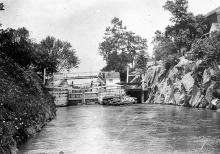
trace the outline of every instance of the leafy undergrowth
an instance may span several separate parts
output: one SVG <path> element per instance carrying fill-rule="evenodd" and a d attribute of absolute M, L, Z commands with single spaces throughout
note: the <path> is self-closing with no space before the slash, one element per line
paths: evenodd
<path fill-rule="evenodd" d="M 41 83 L 41 79 L 33 71 L 23 69 L 16 64 L 10 59 L 0 54 L 0 153 L 11 153 L 16 150 L 17 145 L 18 145 L 24 141 L 29 137 L 34 135 L 50 120 L 55 117 L 56 113 L 55 103 L 54 105 L 53 99 Z"/>

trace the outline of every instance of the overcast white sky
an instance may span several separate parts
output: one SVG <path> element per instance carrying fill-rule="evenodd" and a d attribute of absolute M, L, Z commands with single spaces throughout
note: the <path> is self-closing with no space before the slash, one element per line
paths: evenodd
<path fill-rule="evenodd" d="M 99 71 L 105 64 L 102 59 L 98 54 L 98 44 L 102 39 L 106 27 L 110 24 L 110 20 L 114 17 L 118 17 L 123 20 L 124 24 L 128 29 L 133 31 L 143 37 L 147 38 L 149 47 L 148 52 L 152 52 L 152 47 L 151 43 L 153 35 L 156 30 L 163 30 L 169 23 L 170 14 L 162 8 L 166 0 L 0 0 L 1 2 L 5 3 L 5 11 L 0 12 L 0 21 L 3 25 L 3 28 L 10 27 L 14 28 L 25 27 L 31 32 L 31 37 L 38 41 L 39 41 L 49 35 L 70 42 L 77 51 L 77 54 L 81 61 L 80 68 L 73 70 L 77 72 Z M 189 0 L 189 10 L 195 14 L 204 14 L 220 6 L 220 0 Z"/>

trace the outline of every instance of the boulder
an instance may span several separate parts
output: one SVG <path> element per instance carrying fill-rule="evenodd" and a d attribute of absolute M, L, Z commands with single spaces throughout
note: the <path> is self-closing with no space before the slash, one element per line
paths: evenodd
<path fill-rule="evenodd" d="M 207 100 L 206 100 L 204 95 L 202 95 L 202 99 L 200 104 L 199 107 L 202 108 L 206 108 L 209 104 Z"/>
<path fill-rule="evenodd" d="M 189 104 L 193 107 L 199 107 L 199 106 L 201 102 L 203 97 L 202 98 L 201 90 L 195 85 L 194 84 L 193 89 L 191 95 L 191 97 L 189 101 Z"/>
<path fill-rule="evenodd" d="M 190 95 L 191 90 L 192 91 L 194 84 L 195 81 L 194 80 L 191 74 L 193 73 L 190 72 L 185 75 L 184 76 L 181 81 L 188 95 L 189 93 Z"/>
<path fill-rule="evenodd" d="M 210 105 L 212 104 L 213 96 L 214 88 L 215 82 L 211 83 L 211 84 L 207 89 L 205 96 L 206 99 Z"/>
<path fill-rule="evenodd" d="M 210 81 L 211 81 L 211 75 L 212 77 L 215 73 L 216 72 L 212 69 L 210 68 L 206 69 L 205 69 L 203 73 L 203 84 L 205 84 Z"/>
<path fill-rule="evenodd" d="M 145 102 L 150 103 L 173 104 L 186 106 L 199 107 L 203 108 L 208 107 L 212 109 L 216 108 L 220 108 L 220 84 L 218 85 L 212 81 L 212 76 L 216 74 L 213 68 L 209 68 L 203 69 L 204 62 L 203 60 L 193 61 L 189 60 L 184 57 L 179 57 L 180 60 L 177 65 L 176 65 L 170 69 L 166 70 L 162 64 L 156 65 L 151 65 L 148 67 L 146 79 L 147 87 L 150 89 L 149 94 L 149 99 Z M 194 74 L 197 75 L 199 74 L 199 78 L 198 82 L 195 77 L 194 79 Z M 214 101 L 215 98 L 219 100 Z"/>
<path fill-rule="evenodd" d="M 212 105 L 217 106 L 218 102 L 219 104 L 219 99 L 216 98 L 212 100 L 211 103 Z"/>
<path fill-rule="evenodd" d="M 183 56 L 178 59 L 180 60 L 179 63 L 174 67 L 183 67 L 190 64 L 191 63 L 193 62 L 187 59 Z"/>

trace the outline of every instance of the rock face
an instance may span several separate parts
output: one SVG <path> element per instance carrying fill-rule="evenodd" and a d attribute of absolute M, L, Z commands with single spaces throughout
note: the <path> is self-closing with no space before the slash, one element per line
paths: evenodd
<path fill-rule="evenodd" d="M 219 81 L 212 81 L 211 78 L 215 73 L 215 72 L 212 68 L 204 69 L 201 74 L 199 74 L 202 78 L 200 82 L 196 81 L 194 76 L 195 70 L 201 63 L 201 61 L 195 62 L 188 60 L 181 56 L 179 63 L 173 67 L 166 71 L 162 64 L 151 66 L 148 68 L 145 81 L 146 81 L 146 86 L 149 90 L 149 96 L 146 102 L 147 103 L 173 104 L 177 105 L 206 108 L 217 109 L 220 107 L 220 101 L 218 94 L 220 90 L 220 86 Z"/>
<path fill-rule="evenodd" d="M 0 119 L 0 153 L 16 153 L 17 146 L 24 141 L 29 137 L 34 135 L 41 130 L 44 125 L 53 118 L 54 118 L 56 114 L 56 110 L 55 105 L 51 96 L 40 82 L 41 80 L 34 72 L 21 68 L 12 61 L 13 60 L 2 58 L 0 57 Z"/>

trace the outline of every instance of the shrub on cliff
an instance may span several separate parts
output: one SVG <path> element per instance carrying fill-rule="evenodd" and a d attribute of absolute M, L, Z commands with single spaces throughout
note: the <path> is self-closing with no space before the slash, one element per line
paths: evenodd
<path fill-rule="evenodd" d="M 192 48 L 192 50 L 193 56 L 195 60 L 201 59 L 207 63 L 207 65 L 211 65 L 212 66 L 216 69 L 217 69 L 215 65 L 220 63 L 220 32 L 213 32 L 210 36 L 195 42 Z"/>
<path fill-rule="evenodd" d="M 178 64 L 179 60 L 178 56 L 176 55 L 168 55 L 168 57 L 164 60 L 163 65 L 164 63 L 164 67 L 167 71 L 168 70 L 173 67 L 177 64 Z"/>
<path fill-rule="evenodd" d="M 30 136 L 35 134 L 46 122 L 55 116 L 55 104 L 53 103 L 53 99 L 43 86 L 40 81 L 39 77 L 34 72 L 30 70 L 26 70 L 18 65 L 11 59 L 1 53 L 0 56 L 0 111 L 0 153 L 8 153 L 16 148 L 16 144 L 26 140 Z"/>
<path fill-rule="evenodd" d="M 214 78 L 216 77 L 212 77 L 212 80 L 220 81 L 218 78 L 219 71 L 218 65 L 220 64 L 220 32 L 213 32 L 210 36 L 199 40 L 194 43 L 192 47 L 192 52 L 194 60 L 196 61 L 200 60 L 201 61 L 195 68 L 193 72 L 193 76 L 195 80 L 198 84 L 202 85 L 202 79 L 204 70 L 210 67 L 214 69 L 216 73 L 217 77 L 215 80 Z"/>

